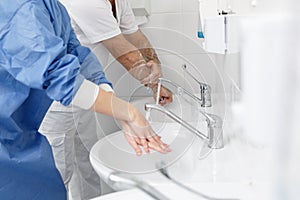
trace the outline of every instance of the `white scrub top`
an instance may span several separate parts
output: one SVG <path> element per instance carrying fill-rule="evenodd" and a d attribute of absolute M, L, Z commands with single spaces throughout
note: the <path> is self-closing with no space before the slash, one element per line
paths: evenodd
<path fill-rule="evenodd" d="M 116 19 L 113 14 L 111 3 L 107 0 L 60 0 L 64 5 L 67 9 L 71 17 L 72 21 L 72 25 L 75 32 L 82 45 L 89 47 L 96 55 L 100 61 L 104 68 L 108 63 L 109 52 L 101 42 L 102 41 L 111 38 L 120 34 L 130 34 L 136 32 L 138 29 L 133 12 L 128 1 L 126 0 L 115 0 L 116 8 Z"/>

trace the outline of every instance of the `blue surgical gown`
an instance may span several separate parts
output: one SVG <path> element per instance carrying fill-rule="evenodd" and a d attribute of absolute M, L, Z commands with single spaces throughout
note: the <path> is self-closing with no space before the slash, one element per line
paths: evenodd
<path fill-rule="evenodd" d="M 64 7 L 56 0 L 0 0 L 0 7 L 0 199 L 49 199 L 54 200 L 66 199 L 66 192 L 60 175 L 55 166 L 53 157 L 49 143 L 38 131 L 39 126 L 52 100 L 59 101 L 68 106 L 85 78 L 97 84 L 104 83 L 110 84 L 106 79 L 99 63 L 90 50 L 80 45 L 71 27 L 69 17 Z"/>

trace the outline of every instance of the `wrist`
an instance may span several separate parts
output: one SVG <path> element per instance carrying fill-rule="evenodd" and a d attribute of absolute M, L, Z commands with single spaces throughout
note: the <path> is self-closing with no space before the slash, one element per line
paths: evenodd
<path fill-rule="evenodd" d="M 136 120 L 139 113 L 139 112 L 133 105 L 129 104 L 129 122 L 132 122 Z"/>

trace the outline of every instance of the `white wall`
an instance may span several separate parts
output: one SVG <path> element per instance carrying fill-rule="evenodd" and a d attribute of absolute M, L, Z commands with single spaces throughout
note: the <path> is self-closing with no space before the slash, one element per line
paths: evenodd
<path fill-rule="evenodd" d="M 181 68 L 182 63 L 187 63 L 192 71 L 201 81 L 209 83 L 213 88 L 215 92 L 220 93 L 225 91 L 230 95 L 232 87 L 231 80 L 235 81 L 238 85 L 238 76 L 239 54 L 226 56 L 226 63 L 224 63 L 224 56 L 213 54 L 207 54 L 202 48 L 202 40 L 197 38 L 198 16 L 198 0 L 149 0 L 151 4 L 151 14 L 149 18 L 149 23 L 141 27 L 142 31 L 146 34 L 153 45 L 156 48 L 163 66 L 164 76 L 196 92 L 200 92 L 197 84 L 196 84 L 188 78 Z M 139 93 L 134 91 L 141 85 L 129 75 L 126 72 L 115 60 L 112 64 L 106 67 L 106 72 L 108 77 L 114 84 L 117 95 L 123 97 L 127 97 L 133 95 L 137 95 L 141 96 L 150 94 L 144 89 L 139 89 Z M 258 12 L 270 12 L 273 10 L 285 10 L 284 2 L 282 0 L 273 2 L 273 7 L 268 6 L 269 0 L 257 0 L 257 7 L 255 8 L 250 6 L 252 0 L 227 0 L 227 3 L 233 11 L 240 15 L 245 15 L 254 14 Z M 202 6 L 203 17 L 213 16 L 217 15 L 217 5 L 218 0 L 203 0 Z"/>
<path fill-rule="evenodd" d="M 203 40 L 197 37 L 198 21 L 198 0 L 149 0 L 151 4 L 151 14 L 149 17 L 149 22 L 141 27 L 141 29 L 149 39 L 156 50 L 162 63 L 163 72 L 165 77 L 196 93 L 199 93 L 199 86 L 185 74 L 181 67 L 183 63 L 187 64 L 189 69 L 200 81 L 205 82 L 211 85 L 214 93 L 223 95 L 221 100 L 224 100 L 224 94 L 228 99 L 232 98 L 233 87 L 232 80 L 238 84 L 239 80 L 238 74 L 239 56 L 238 54 L 227 56 L 224 63 L 224 56 L 215 54 L 209 54 L 203 50 L 202 45 Z M 130 96 L 146 96 L 153 95 L 144 88 L 133 78 L 126 71 L 118 62 L 112 59 L 111 64 L 105 67 L 106 76 L 113 82 L 116 94 L 126 100 L 130 100 Z M 250 0 L 230 0 L 229 3 L 234 11 L 238 14 L 246 15 L 251 12 L 250 5 Z M 217 0 L 203 0 L 202 6 L 203 17 L 217 16 Z"/>
<path fill-rule="evenodd" d="M 192 73 L 202 81 L 211 85 L 214 93 L 225 95 L 230 99 L 232 98 L 232 89 L 234 84 L 239 84 L 239 73 L 238 68 L 240 55 L 236 54 L 225 57 L 221 55 L 213 54 L 209 54 L 203 50 L 202 45 L 203 40 L 197 37 L 198 19 L 198 0 L 149 0 L 151 4 L 151 14 L 149 17 L 149 22 L 141 27 L 142 30 L 149 39 L 156 50 L 162 63 L 163 72 L 165 77 L 196 93 L 199 93 L 199 86 L 186 75 L 181 67 L 183 63 L 187 64 Z M 131 96 L 146 96 L 153 95 L 144 88 L 133 78 L 125 70 L 117 61 L 112 60 L 110 65 L 105 67 L 106 74 L 109 80 L 113 82 L 115 91 L 117 95 L 129 101 Z M 250 0 L 228 0 L 228 3 L 237 14 L 245 15 L 251 13 Z M 202 6 L 203 17 L 217 16 L 217 0 L 203 0 Z M 232 80 L 235 82 L 233 85 Z"/>
<path fill-rule="evenodd" d="M 231 55 L 226 57 L 226 63 L 224 63 L 224 55 L 209 54 L 203 50 L 202 45 L 203 40 L 197 37 L 198 25 L 198 0 L 149 0 L 151 3 L 151 14 L 149 17 L 149 22 L 141 27 L 141 29 L 149 39 L 156 50 L 162 63 L 163 72 L 165 77 L 181 85 L 194 93 L 199 93 L 199 86 L 185 74 L 181 67 L 183 63 L 186 63 L 189 69 L 200 81 L 205 82 L 211 85 L 214 93 L 217 93 L 221 97 L 213 99 L 213 104 L 217 101 L 225 102 L 225 97 L 230 100 L 232 96 L 232 86 L 231 79 L 238 82 L 238 55 Z M 106 74 L 109 80 L 113 82 L 116 94 L 126 100 L 130 100 L 130 96 L 147 96 L 152 95 L 151 91 L 148 91 L 143 87 L 123 69 L 117 61 L 112 60 L 110 65 L 105 68 Z M 203 0 L 203 17 L 213 16 L 217 16 L 217 0 Z M 232 8 L 242 13 L 247 8 L 249 8 L 247 2 L 245 5 L 237 1 Z M 222 108 L 222 116 L 224 112 L 225 108 Z"/>
<path fill-rule="evenodd" d="M 189 79 L 181 68 L 182 63 L 187 63 L 189 67 L 192 71 L 201 81 L 209 83 L 213 88 L 214 92 L 221 93 L 226 89 L 226 93 L 230 93 L 232 88 L 230 83 L 232 79 L 238 83 L 237 71 L 238 59 L 238 55 L 232 55 L 227 57 L 226 65 L 224 65 L 224 57 L 214 54 L 207 54 L 202 48 L 202 40 L 197 38 L 198 18 L 198 0 L 149 0 L 151 5 L 151 14 L 149 17 L 149 23 L 141 27 L 142 31 L 147 35 L 152 44 L 157 50 L 161 61 L 163 65 L 164 76 L 196 92 L 199 92 L 198 85 Z M 108 77 L 114 84 L 115 90 L 118 96 L 125 97 L 133 95 L 149 95 L 145 89 L 139 89 L 139 93 L 134 91 L 141 85 L 131 77 L 126 72 L 117 62 L 113 61 L 114 62 L 105 69 Z M 251 0 L 227 0 L 227 5 L 230 5 L 231 9 L 238 14 L 242 15 L 246 15 L 252 12 L 250 5 Z M 202 11 L 203 17 L 217 16 L 217 10 L 218 0 L 202 0 Z M 269 0 L 257 0 L 261 3 Z"/>
<path fill-rule="evenodd" d="M 151 0 L 151 14 L 149 17 L 149 23 L 141 27 L 142 30 L 147 36 L 158 53 L 162 64 L 163 72 L 165 77 L 184 86 L 195 92 L 199 92 L 199 86 L 192 81 L 185 81 L 185 79 L 190 80 L 183 71 L 181 67 L 183 63 L 187 64 L 192 73 L 202 81 L 211 84 L 215 90 L 217 84 L 221 84 L 221 80 L 218 74 L 217 68 L 212 58 L 215 58 L 211 55 L 208 55 L 202 48 L 202 40 L 197 38 L 198 16 L 198 0 Z M 126 71 L 121 68 L 117 62 L 112 62 L 114 63 L 106 68 L 106 72 L 109 79 L 112 80 L 115 86 L 116 93 L 120 96 L 125 97 L 132 94 L 140 86 L 139 83 L 128 75 L 126 75 Z M 216 11 L 212 9 L 206 9 L 206 13 L 216 14 Z M 135 95 L 147 95 L 146 90 L 142 92 L 135 93 Z M 206 7 L 212 8 L 211 4 L 207 4 Z M 121 76 L 123 79 L 116 78 Z"/>
<path fill-rule="evenodd" d="M 197 37 L 198 19 L 198 0 L 149 0 L 151 3 L 151 15 L 149 18 L 150 22 L 142 27 L 143 32 L 147 35 L 155 48 L 162 49 L 158 54 L 164 66 L 165 71 L 164 75 L 172 80 L 181 84 L 195 92 L 199 92 L 198 85 L 193 82 L 180 68 L 182 63 L 188 63 L 192 71 L 201 81 L 209 83 L 213 88 L 214 92 L 219 93 L 227 93 L 230 99 L 232 95 L 232 85 L 239 85 L 239 79 L 238 75 L 239 55 L 236 54 L 228 56 L 224 60 L 224 56 L 205 52 L 202 48 L 202 44 L 203 40 Z M 247 15 L 253 11 L 250 5 L 250 0 L 227 0 L 227 3 L 236 14 L 243 15 Z M 218 0 L 202 0 L 202 14 L 203 18 L 217 15 Z M 220 6 L 224 5 L 225 0 L 221 1 Z M 130 85 L 135 87 L 135 83 Z M 268 0 L 259 0 L 263 2 Z M 232 80 L 235 83 L 231 84 Z"/>
<path fill-rule="evenodd" d="M 209 83 L 211 85 L 215 85 L 216 69 L 213 62 L 207 54 L 202 48 L 202 39 L 197 38 L 198 16 L 198 0 L 152 0 L 152 14 L 150 17 L 150 22 L 146 25 L 142 29 L 152 42 L 153 45 L 158 48 L 164 50 L 160 52 L 160 58 L 165 67 L 164 70 L 164 75 L 168 78 L 178 83 L 185 84 L 183 78 L 190 80 L 183 72 L 180 66 L 184 63 L 187 63 L 189 68 L 201 81 Z M 195 87 L 191 88 L 196 92 L 200 92 L 197 84 L 189 80 L 189 84 Z M 189 85 L 184 85 L 185 87 L 189 87 Z"/>

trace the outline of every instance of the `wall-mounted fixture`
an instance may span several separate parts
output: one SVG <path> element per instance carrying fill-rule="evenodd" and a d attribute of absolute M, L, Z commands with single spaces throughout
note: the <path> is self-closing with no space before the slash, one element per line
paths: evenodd
<path fill-rule="evenodd" d="M 130 3 L 134 14 L 135 15 L 137 24 L 140 25 L 146 24 L 148 21 L 148 17 L 151 13 L 151 5 L 150 0 L 129 0 Z"/>
<path fill-rule="evenodd" d="M 207 52 L 223 54 L 232 53 L 237 53 L 238 51 L 238 36 L 237 27 L 239 16 L 238 16 L 231 14 L 224 14 L 219 16 L 209 17 L 205 18 L 204 29 L 205 41 L 205 45 L 204 47 Z"/>

